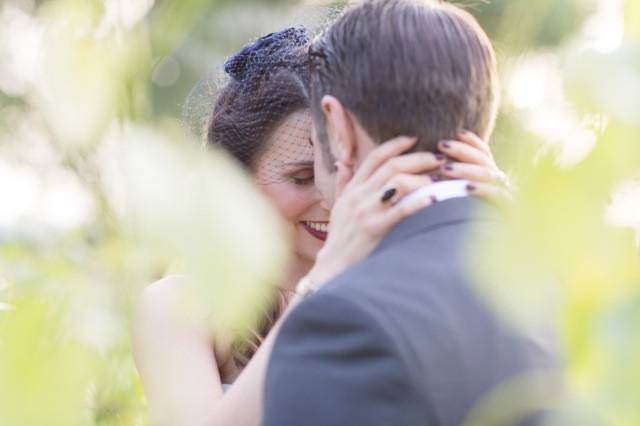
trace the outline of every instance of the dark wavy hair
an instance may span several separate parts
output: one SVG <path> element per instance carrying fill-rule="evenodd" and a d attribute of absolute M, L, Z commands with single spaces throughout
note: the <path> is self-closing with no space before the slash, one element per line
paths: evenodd
<path fill-rule="evenodd" d="M 309 37 L 305 27 L 292 27 L 279 32 L 270 34 L 245 47 L 225 63 L 225 71 L 232 78 L 222 90 L 216 102 L 207 132 L 207 143 L 222 148 L 247 168 L 252 169 L 256 159 L 262 151 L 266 142 L 286 117 L 295 112 L 309 107 L 308 84 L 309 80 L 308 65 L 308 51 Z"/>
<path fill-rule="evenodd" d="M 246 46 L 225 63 L 225 71 L 231 78 L 227 85 L 222 89 L 215 104 L 210 122 L 207 129 L 207 144 L 224 149 L 250 172 L 254 171 L 254 165 L 273 133 L 288 116 L 300 110 L 309 108 L 308 83 L 308 45 L 310 41 L 306 28 L 298 26 L 267 35 Z M 248 330 L 248 336 L 242 336 L 232 343 L 232 356 L 237 365 L 242 367 L 247 364 L 283 311 L 286 305 L 286 294 L 281 290 L 265 314 L 257 329 Z"/>

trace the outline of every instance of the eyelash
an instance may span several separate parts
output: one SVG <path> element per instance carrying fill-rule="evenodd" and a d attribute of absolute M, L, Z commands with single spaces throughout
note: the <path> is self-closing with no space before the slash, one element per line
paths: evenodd
<path fill-rule="evenodd" d="M 305 186 L 310 184 L 313 183 L 313 177 L 309 177 L 311 178 L 306 178 L 302 179 L 298 178 L 293 178 L 293 183 L 296 185 L 301 186 Z"/>
<path fill-rule="evenodd" d="M 313 183 L 314 179 L 313 175 L 309 176 L 311 177 L 306 177 L 302 178 L 298 177 L 292 177 L 292 182 L 296 185 L 301 186 L 305 186 Z"/>

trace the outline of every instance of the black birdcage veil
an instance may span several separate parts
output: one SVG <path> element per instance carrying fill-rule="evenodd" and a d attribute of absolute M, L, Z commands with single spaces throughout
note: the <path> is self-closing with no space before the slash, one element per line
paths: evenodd
<path fill-rule="evenodd" d="M 307 111 L 308 105 L 307 82 L 308 78 L 306 52 L 310 36 L 305 28 L 299 26 L 266 35 L 246 46 L 224 63 L 225 79 L 212 74 L 197 84 L 184 106 L 185 122 L 200 139 L 210 145 L 221 147 L 254 172 L 257 183 L 264 184 L 277 183 L 290 178 L 295 164 L 311 163 L 313 159 L 309 138 L 311 122 Z"/>
<path fill-rule="evenodd" d="M 290 179 L 300 183 L 306 179 L 305 172 L 296 175 L 296 167 L 311 164 L 314 159 L 310 142 L 311 118 L 308 110 L 308 48 L 311 37 L 310 31 L 305 27 L 298 25 L 261 37 L 243 48 L 224 63 L 224 72 L 215 69 L 193 87 L 183 107 L 183 118 L 185 125 L 202 143 L 223 148 L 252 171 L 258 183 L 265 184 L 277 183 Z M 323 19 L 316 19 L 315 32 L 319 32 L 339 10 L 335 8 L 323 10 Z"/>

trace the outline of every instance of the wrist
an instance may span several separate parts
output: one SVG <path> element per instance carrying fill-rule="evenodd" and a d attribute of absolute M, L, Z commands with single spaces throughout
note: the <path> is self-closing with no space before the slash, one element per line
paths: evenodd
<path fill-rule="evenodd" d="M 323 284 L 333 278 L 339 271 L 336 261 L 326 254 L 323 249 L 317 255 L 316 262 L 307 275 L 312 281 L 318 285 Z"/>
<path fill-rule="evenodd" d="M 309 275 L 305 275 L 307 276 L 302 277 L 296 286 L 295 295 L 296 298 L 303 299 L 316 291 L 318 287 L 315 282 L 311 279 Z"/>

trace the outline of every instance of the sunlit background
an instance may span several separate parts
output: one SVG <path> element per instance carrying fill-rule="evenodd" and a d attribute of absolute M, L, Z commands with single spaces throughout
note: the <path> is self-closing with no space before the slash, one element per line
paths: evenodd
<path fill-rule="evenodd" d="M 225 57 L 255 37 L 297 22 L 319 27 L 338 12 L 340 3 L 282 1 L 170 0 L 4 0 L 0 5 L 0 424 L 9 426 L 42 425 L 145 425 L 145 400 L 129 350 L 130 310 L 141 287 L 170 271 L 187 272 L 231 329 L 244 330 L 254 320 L 286 260 L 286 246 L 274 215 L 238 169 L 220 154 L 204 150 L 196 137 L 187 133 L 180 117 L 183 105 L 193 86 L 203 77 L 218 73 Z M 510 230 L 489 245 L 496 263 L 482 266 L 488 282 L 505 275 L 522 286 L 507 289 L 490 287 L 481 289 L 495 307 L 516 323 L 546 315 L 561 327 L 561 344 L 567 360 L 567 389 L 557 395 L 558 425 L 639 425 L 640 417 L 640 289 L 638 254 L 640 219 L 640 0 L 490 0 L 462 2 L 492 37 L 499 57 L 502 88 L 502 111 L 492 143 L 501 166 L 510 173 L 519 191 L 506 209 Z M 542 305 L 550 294 L 556 305 Z"/>

